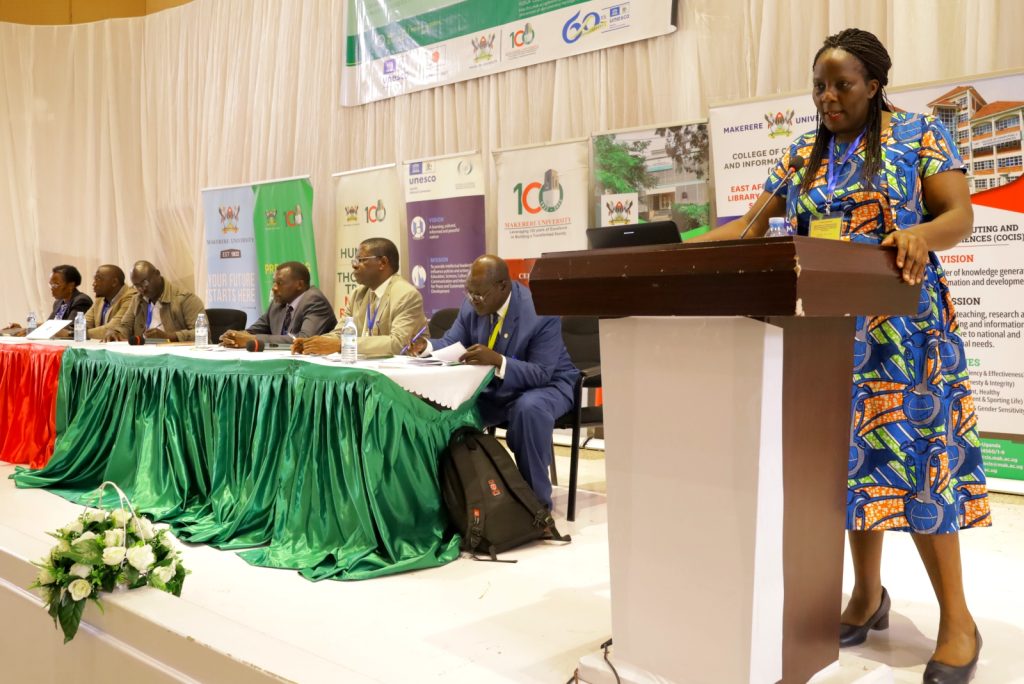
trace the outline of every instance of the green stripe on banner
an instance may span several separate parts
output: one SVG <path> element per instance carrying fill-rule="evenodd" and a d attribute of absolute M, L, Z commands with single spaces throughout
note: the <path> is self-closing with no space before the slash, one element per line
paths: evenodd
<path fill-rule="evenodd" d="M 311 286 L 319 287 L 317 263 L 312 219 L 313 189 L 307 178 L 264 183 L 254 187 L 254 210 L 253 225 L 258 263 L 257 272 L 260 287 L 261 311 L 265 311 L 269 305 L 274 274 L 278 264 L 288 261 L 303 262 L 311 272 Z"/>
<path fill-rule="evenodd" d="M 1024 442 L 1020 442 L 1002 439 L 981 438 L 981 449 L 986 477 L 1020 480 L 1024 480 Z"/>
<path fill-rule="evenodd" d="M 520 0 L 509 2 L 496 2 L 492 0 L 464 0 L 436 9 L 438 3 L 427 0 L 391 0 L 385 1 L 349 0 L 349 22 L 346 51 L 346 66 L 351 66 L 471 34 L 497 28 L 504 24 L 531 18 L 539 15 L 584 3 L 590 0 Z M 359 34 L 358 17 L 371 27 Z"/>

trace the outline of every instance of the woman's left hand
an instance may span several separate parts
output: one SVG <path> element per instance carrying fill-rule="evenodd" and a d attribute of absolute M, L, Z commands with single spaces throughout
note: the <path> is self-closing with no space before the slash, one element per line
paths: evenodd
<path fill-rule="evenodd" d="M 929 249 L 926 239 L 912 229 L 893 231 L 886 236 L 881 243 L 882 247 L 893 246 L 897 247 L 896 263 L 897 267 L 902 269 L 902 278 L 907 284 L 912 285 L 920 284 L 923 280 L 925 267 L 929 259 Z"/>

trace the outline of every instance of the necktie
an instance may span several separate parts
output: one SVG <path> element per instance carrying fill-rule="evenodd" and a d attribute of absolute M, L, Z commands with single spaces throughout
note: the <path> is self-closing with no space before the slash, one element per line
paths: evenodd
<path fill-rule="evenodd" d="M 109 300 L 105 300 L 101 311 L 100 320 L 101 325 L 106 323 L 106 318 L 108 314 L 111 304 Z"/>
<path fill-rule="evenodd" d="M 281 335 L 288 335 L 293 315 L 293 308 L 290 303 L 287 308 L 283 322 L 281 331 Z"/>
<path fill-rule="evenodd" d="M 505 316 L 501 315 L 494 326 L 488 340 L 487 348 L 494 349 L 494 347 L 503 324 L 504 317 Z"/>

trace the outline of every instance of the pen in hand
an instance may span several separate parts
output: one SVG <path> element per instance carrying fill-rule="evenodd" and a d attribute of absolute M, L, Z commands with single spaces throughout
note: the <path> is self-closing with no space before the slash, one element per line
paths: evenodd
<path fill-rule="evenodd" d="M 399 356 L 404 355 L 410 348 L 420 337 L 429 327 L 425 324 L 410 340 L 408 344 L 401 350 Z"/>

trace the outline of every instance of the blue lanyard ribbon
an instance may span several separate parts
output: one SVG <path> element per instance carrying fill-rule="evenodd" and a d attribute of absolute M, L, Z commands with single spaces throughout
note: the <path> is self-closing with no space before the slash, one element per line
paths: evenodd
<path fill-rule="evenodd" d="M 366 314 L 367 328 L 366 326 L 367 334 L 372 335 L 373 329 L 377 321 L 378 314 L 381 306 L 381 302 L 378 302 L 376 309 L 371 311 L 371 306 L 372 302 L 375 297 L 375 293 L 371 291 L 368 298 Z"/>
<path fill-rule="evenodd" d="M 148 305 L 146 319 L 146 330 L 149 330 L 151 326 L 153 310 L 153 303 L 148 301 Z"/>
<path fill-rule="evenodd" d="M 841 169 L 856 151 L 865 134 L 866 128 L 854 140 L 847 149 L 841 159 L 836 162 L 835 157 L 835 143 L 829 145 L 827 185 L 826 195 L 828 206 L 825 210 L 830 210 L 835 191 L 835 187 L 838 180 L 837 167 Z"/>

